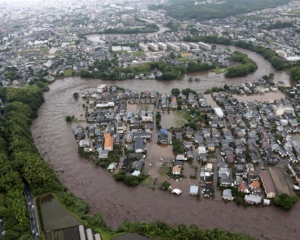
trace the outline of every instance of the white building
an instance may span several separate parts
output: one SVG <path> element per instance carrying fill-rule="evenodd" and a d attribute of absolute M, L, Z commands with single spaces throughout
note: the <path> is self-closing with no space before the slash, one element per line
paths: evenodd
<path fill-rule="evenodd" d="M 224 116 L 224 114 L 221 108 L 217 107 L 218 108 L 214 108 L 214 111 L 216 115 L 220 118 L 223 118 Z"/>
<path fill-rule="evenodd" d="M 148 50 L 148 46 L 147 46 L 143 44 L 140 44 L 138 45 L 140 50 L 144 52 L 147 52 Z"/>
<path fill-rule="evenodd" d="M 201 146 L 199 147 L 198 148 L 198 154 L 205 153 L 206 153 L 206 148 Z"/>
<path fill-rule="evenodd" d="M 207 50 L 211 50 L 211 45 L 201 42 L 198 42 L 199 47 L 202 49 Z"/>
<path fill-rule="evenodd" d="M 132 16 L 130 16 L 126 14 L 125 14 L 121 16 L 121 22 L 125 23 L 126 24 L 134 24 L 135 22 L 135 18 Z"/>
<path fill-rule="evenodd" d="M 199 45 L 198 45 L 194 43 L 190 43 L 190 48 L 193 49 L 199 49 Z"/>
<path fill-rule="evenodd" d="M 184 43 L 181 43 L 181 49 L 185 51 L 190 51 L 190 46 Z"/>
<path fill-rule="evenodd" d="M 153 51 L 158 51 L 159 49 L 158 50 L 158 45 L 153 43 L 150 43 L 148 46 L 148 48 L 152 50 Z"/>
<path fill-rule="evenodd" d="M 172 50 L 175 51 L 180 51 L 180 47 L 172 43 L 167 43 L 167 47 Z"/>
<path fill-rule="evenodd" d="M 98 93 L 102 93 L 107 91 L 107 85 L 106 84 L 102 84 L 97 87 L 97 91 Z"/>
<path fill-rule="evenodd" d="M 159 49 L 163 50 L 167 50 L 167 45 L 163 43 L 158 43 L 158 45 Z"/>
<path fill-rule="evenodd" d="M 276 51 L 279 57 L 283 58 L 287 58 L 287 53 L 284 51 L 279 50 L 277 51 Z"/>

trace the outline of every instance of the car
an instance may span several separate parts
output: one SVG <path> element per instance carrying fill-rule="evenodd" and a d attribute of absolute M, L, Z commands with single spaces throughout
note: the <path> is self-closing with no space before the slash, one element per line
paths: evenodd
<path fill-rule="evenodd" d="M 160 161 L 163 161 L 163 158 L 160 158 Z"/>
<path fill-rule="evenodd" d="M 37 238 L 39 235 L 37 231 L 36 234 Z"/>
<path fill-rule="evenodd" d="M 31 202 L 29 200 L 28 205 L 31 205 Z"/>
<path fill-rule="evenodd" d="M 34 205 L 32 205 L 32 209 L 34 209 Z"/>
<path fill-rule="evenodd" d="M 266 170 L 267 169 L 266 166 L 262 166 L 261 169 L 262 170 Z"/>
<path fill-rule="evenodd" d="M 32 234 L 36 233 L 34 232 L 36 231 L 32 230 Z"/>

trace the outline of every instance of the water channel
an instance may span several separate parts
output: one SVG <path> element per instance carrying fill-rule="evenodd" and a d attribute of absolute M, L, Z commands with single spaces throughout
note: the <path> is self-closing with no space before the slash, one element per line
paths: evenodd
<path fill-rule="evenodd" d="M 251 207 L 245 208 L 232 203 L 227 204 L 214 200 L 207 200 L 197 201 L 187 194 L 179 196 L 175 196 L 158 190 L 153 190 L 140 186 L 132 188 L 115 181 L 107 171 L 94 165 L 78 155 L 77 150 L 77 144 L 72 131 L 72 126 L 65 121 L 65 115 L 75 115 L 82 110 L 82 104 L 86 102 L 81 99 L 75 101 L 72 93 L 95 88 L 102 83 L 110 85 L 117 85 L 135 90 L 156 90 L 160 92 L 168 92 L 175 87 L 181 89 L 189 87 L 197 91 L 203 91 L 214 86 L 232 85 L 257 80 L 257 78 L 274 71 L 268 62 L 254 52 L 250 57 L 259 65 L 258 71 L 243 78 L 226 80 L 222 74 L 218 75 L 213 73 L 194 73 L 193 76 L 200 76 L 201 82 L 190 82 L 185 79 L 165 82 L 150 80 L 104 81 L 97 79 L 85 79 L 78 77 L 67 78 L 53 82 L 50 86 L 50 91 L 45 94 L 45 102 L 38 111 L 39 117 L 33 121 L 31 129 L 35 143 L 41 155 L 52 167 L 62 183 L 73 193 L 87 202 L 90 207 L 90 213 L 101 212 L 107 224 L 115 229 L 125 220 L 142 221 L 149 221 L 162 220 L 173 226 L 183 223 L 187 225 L 195 224 L 203 228 L 222 228 L 234 232 L 242 232 L 263 239 L 299 239 L 300 205 L 299 203 L 289 212 L 273 207 Z M 288 82 L 288 75 L 280 72 L 275 74 L 275 80 L 284 80 Z M 249 51 L 241 50 L 247 53 Z"/>

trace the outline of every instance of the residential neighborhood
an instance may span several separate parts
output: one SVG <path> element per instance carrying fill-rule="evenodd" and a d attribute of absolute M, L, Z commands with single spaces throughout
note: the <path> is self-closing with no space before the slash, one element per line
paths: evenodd
<path fill-rule="evenodd" d="M 275 196 L 284 193 L 291 195 L 296 195 L 299 180 L 300 144 L 298 120 L 297 98 L 291 98 L 290 91 L 299 92 L 297 88 L 292 89 L 279 87 L 274 92 L 272 83 L 261 80 L 250 84 L 244 84 L 240 86 L 230 87 L 221 91 L 208 93 L 198 93 L 190 89 L 183 89 L 180 94 L 171 95 L 175 92 L 173 88 L 171 93 L 161 93 L 154 91 L 144 91 L 140 92 L 104 84 L 93 90 L 81 93 L 81 101 L 89 103 L 83 106 L 82 110 L 86 117 L 86 122 L 76 126 L 74 133 L 79 145 L 83 152 L 83 156 L 112 173 L 114 177 L 120 174 L 137 177 L 138 181 L 133 184 L 141 184 L 148 187 L 166 190 L 179 189 L 180 193 L 176 190 L 176 194 L 188 194 L 204 198 L 228 201 L 234 201 L 238 204 L 259 204 L 270 205 Z M 273 91 L 273 95 L 269 99 L 261 101 L 255 100 L 246 100 L 254 96 L 264 96 L 268 94 L 258 91 L 259 87 Z M 253 94 L 244 95 L 244 101 L 238 101 L 236 91 L 241 91 L 248 87 Z M 181 105 L 173 106 L 174 99 L 178 99 Z M 177 121 L 180 117 L 183 125 L 178 125 Z M 208 104 L 209 100 L 213 105 Z"/>

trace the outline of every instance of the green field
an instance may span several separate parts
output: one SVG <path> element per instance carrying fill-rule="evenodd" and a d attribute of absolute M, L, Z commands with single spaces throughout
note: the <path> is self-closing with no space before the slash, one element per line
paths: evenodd
<path fill-rule="evenodd" d="M 66 71 L 65 69 L 64 76 L 65 77 L 71 77 L 73 73 L 73 70 L 71 69 L 67 69 Z"/>
<path fill-rule="evenodd" d="M 181 127 L 182 126 L 186 123 L 189 121 L 187 120 L 192 120 L 191 116 L 190 118 L 190 113 L 185 111 L 174 111 L 175 122 L 175 126 L 177 127 Z"/>
<path fill-rule="evenodd" d="M 223 73 L 227 71 L 227 68 L 219 68 L 211 70 L 218 74 Z"/>
<path fill-rule="evenodd" d="M 281 12 L 280 14 L 284 16 L 293 17 L 300 17 L 300 9 L 296 9 L 288 12 Z"/>
<path fill-rule="evenodd" d="M 179 58 L 176 60 L 180 61 L 189 62 L 196 62 L 192 59 L 188 58 Z"/>

